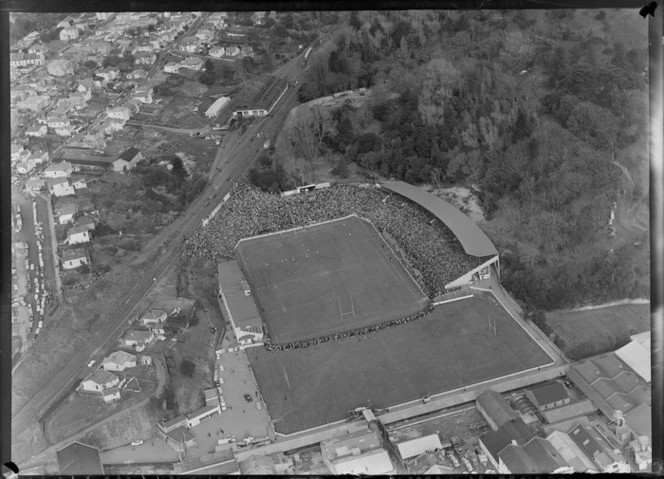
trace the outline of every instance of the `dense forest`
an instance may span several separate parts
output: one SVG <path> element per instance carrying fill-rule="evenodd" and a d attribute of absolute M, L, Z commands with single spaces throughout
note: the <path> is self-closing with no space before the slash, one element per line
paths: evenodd
<path fill-rule="evenodd" d="M 354 12 L 312 56 L 299 95 L 302 102 L 354 88 L 371 87 L 367 110 L 359 114 L 351 104 L 311 116 L 314 151 L 297 150 L 308 162 L 316 155 L 339 158 L 332 172 L 345 177 L 350 163 L 378 176 L 437 186 L 467 185 L 477 192 L 488 221 L 485 229 L 501 247 L 504 285 L 521 301 L 548 310 L 620 298 L 648 296 L 648 254 L 642 252 L 637 262 L 632 244 L 613 248 L 611 254 L 592 246 L 607 238 L 606 226 L 612 204 L 619 195 L 621 170 L 611 163 L 619 160 L 626 168 L 638 168 L 643 156 L 622 154 L 633 145 L 645 142 L 647 130 L 647 42 L 621 38 L 608 23 L 615 14 L 563 10 L 544 12 Z M 288 168 L 264 154 L 260 168 L 251 172 L 252 181 L 274 191 L 289 185 Z M 292 144 L 298 144 L 296 130 Z"/>

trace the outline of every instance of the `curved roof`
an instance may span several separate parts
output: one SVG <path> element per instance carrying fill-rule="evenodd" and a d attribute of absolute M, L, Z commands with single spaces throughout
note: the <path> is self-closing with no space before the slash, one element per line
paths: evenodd
<path fill-rule="evenodd" d="M 382 183 L 382 187 L 400 195 L 418 204 L 432 213 L 451 230 L 460 242 L 467 254 L 478 257 L 497 255 L 498 251 L 489 238 L 474 221 L 451 204 L 427 192 L 416 186 L 400 181 L 387 181 Z"/>

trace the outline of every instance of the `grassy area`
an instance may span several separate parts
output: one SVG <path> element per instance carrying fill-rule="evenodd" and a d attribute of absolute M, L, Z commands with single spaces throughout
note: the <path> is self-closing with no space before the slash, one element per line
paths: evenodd
<path fill-rule="evenodd" d="M 346 418 L 348 411 L 360 406 L 389 407 L 408 401 L 466 386 L 549 363 L 551 359 L 504 310 L 491 299 L 476 297 L 440 306 L 425 318 L 395 327 L 387 328 L 360 338 L 322 344 L 304 349 L 270 352 L 262 348 L 251 348 L 246 351 L 277 432 L 291 433 Z M 496 324 L 496 334 L 488 326 L 488 317 Z"/>
<path fill-rule="evenodd" d="M 128 411 L 121 412 L 109 421 L 89 432 L 81 438 L 82 442 L 96 447 L 101 450 L 112 449 L 126 444 L 135 438 L 148 437 L 153 433 L 153 425 L 145 406 Z"/>
<path fill-rule="evenodd" d="M 650 330 L 650 304 L 624 304 L 589 310 L 577 311 L 559 311 L 546 313 L 547 322 L 564 343 L 566 353 L 574 359 L 579 359 L 615 349 L 629 342 L 629 336 L 635 334 Z"/>

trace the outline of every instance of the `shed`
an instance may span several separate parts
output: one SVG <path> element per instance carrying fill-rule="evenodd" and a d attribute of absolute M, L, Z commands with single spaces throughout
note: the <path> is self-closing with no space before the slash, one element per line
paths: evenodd
<path fill-rule="evenodd" d="M 402 442 L 397 444 L 397 448 L 403 460 L 418 456 L 426 452 L 440 450 L 443 448 L 437 433 L 433 434 Z"/>
<path fill-rule="evenodd" d="M 559 381 L 553 381 L 537 386 L 533 386 L 526 391 L 526 395 L 531 402 L 541 411 L 561 406 L 569 403 L 571 400 L 564 386 Z"/>

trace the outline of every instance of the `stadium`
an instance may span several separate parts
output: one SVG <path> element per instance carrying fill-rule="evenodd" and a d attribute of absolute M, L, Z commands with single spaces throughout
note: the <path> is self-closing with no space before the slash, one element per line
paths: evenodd
<path fill-rule="evenodd" d="M 417 187 L 403 182 L 389 181 L 385 183 L 301 188 L 279 196 L 265 193 L 247 185 L 239 185 L 215 215 L 187 241 L 187 255 L 209 255 L 218 264 L 219 296 L 222 308 L 248 358 L 277 433 L 286 435 L 345 419 L 348 411 L 360 406 L 386 408 L 473 384 L 550 364 L 551 358 L 492 297 L 469 291 L 469 286 L 500 274 L 498 251 L 483 231 L 457 208 Z"/>

